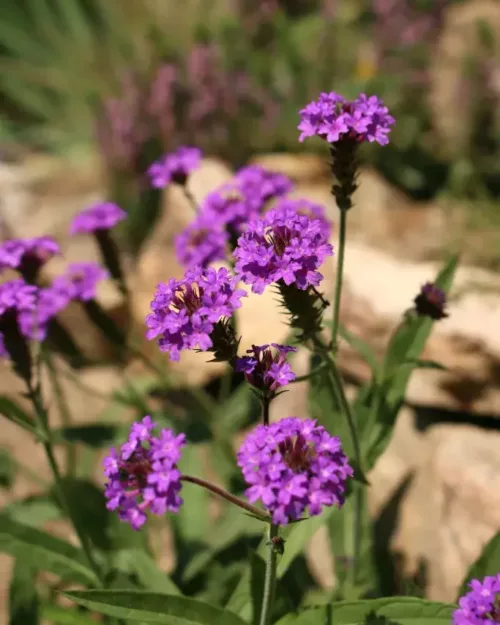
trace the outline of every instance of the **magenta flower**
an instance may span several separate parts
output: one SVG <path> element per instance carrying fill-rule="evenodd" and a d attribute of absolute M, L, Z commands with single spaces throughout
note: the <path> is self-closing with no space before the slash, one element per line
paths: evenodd
<path fill-rule="evenodd" d="M 213 346 L 212 334 L 218 321 L 230 318 L 236 309 L 241 306 L 240 298 L 246 296 L 246 292 L 236 288 L 238 280 L 225 267 L 220 269 L 196 267 L 188 270 L 181 280 L 170 279 L 168 283 L 159 283 L 151 307 L 152 312 L 146 318 L 147 331 L 146 336 L 149 341 L 159 337 L 158 344 L 162 351 L 168 352 L 171 360 L 179 360 L 180 352 L 185 349 L 197 349 L 208 352 Z"/>
<path fill-rule="evenodd" d="M 176 237 L 175 242 L 177 257 L 179 261 L 184 267 L 189 268 L 196 266 L 206 267 L 211 263 L 218 260 L 224 260 L 226 257 L 226 249 L 228 238 L 228 234 L 222 225 L 215 219 L 208 219 L 205 215 L 201 214 L 181 233 Z"/>
<path fill-rule="evenodd" d="M 70 226 L 69 234 L 74 235 L 80 233 L 92 233 L 99 230 L 110 230 L 127 217 L 127 213 L 114 203 L 108 202 L 101 202 L 85 209 L 75 216 Z"/>
<path fill-rule="evenodd" d="M 242 225 L 252 218 L 257 216 L 258 212 L 255 208 L 255 199 L 253 202 L 234 184 L 231 182 L 220 187 L 207 195 L 200 206 L 200 214 L 209 222 L 220 224 L 230 231 L 239 231 Z"/>
<path fill-rule="evenodd" d="M 27 280 L 31 281 L 35 279 L 38 272 L 42 265 L 55 255 L 60 254 L 60 248 L 58 244 L 52 237 L 45 236 L 31 238 L 6 240 L 0 247 L 0 270 L 8 268 L 17 269 Z"/>
<path fill-rule="evenodd" d="M 234 180 L 236 185 L 247 199 L 256 212 L 260 212 L 267 201 L 273 198 L 280 197 L 291 191 L 293 187 L 292 181 L 286 176 L 280 173 L 274 172 L 257 165 L 251 165 L 242 168 L 235 173 Z"/>
<path fill-rule="evenodd" d="M 279 387 L 284 386 L 295 379 L 296 375 L 286 361 L 287 355 L 292 352 L 297 352 L 296 348 L 289 346 L 285 346 L 274 343 L 271 346 L 267 345 L 258 346 L 254 345 L 246 353 L 251 355 L 236 358 L 234 365 L 236 371 L 244 373 L 247 380 L 251 385 L 260 390 L 266 394 L 273 394 Z"/>
<path fill-rule="evenodd" d="M 283 525 L 301 518 L 306 511 L 310 516 L 319 515 L 324 507 L 335 505 L 339 507 L 343 505 L 346 480 L 354 474 L 342 449 L 340 439 L 329 435 L 327 431 L 313 420 L 289 417 L 268 425 L 259 425 L 247 436 L 237 455 L 238 463 L 249 486 L 245 494 L 252 503 L 260 500 L 264 506 L 272 515 L 273 523 Z"/>
<path fill-rule="evenodd" d="M 104 473 L 108 480 L 105 486 L 106 507 L 110 510 L 118 510 L 120 519 L 130 524 L 134 530 L 139 530 L 147 520 L 146 512 L 161 516 L 168 511 L 177 512 L 182 504 L 182 499 L 179 495 L 181 488 L 181 474 L 177 467 L 186 440 L 184 434 L 175 435 L 170 429 L 162 429 L 157 437 L 152 432 L 156 425 L 148 415 L 138 423 L 133 424 L 126 443 L 122 445 L 118 452 L 114 447 L 104 461 Z"/>
<path fill-rule="evenodd" d="M 57 304 L 53 303 L 59 310 L 65 307 L 69 301 L 74 300 L 88 301 L 96 298 L 97 286 L 100 281 L 109 278 L 109 272 L 98 264 L 93 262 L 80 262 L 68 265 L 64 273 L 54 279 L 49 290 Z"/>
<path fill-rule="evenodd" d="M 429 282 L 427 282 L 421 289 L 420 293 L 414 298 L 415 310 L 419 316 L 425 316 L 435 320 L 440 320 L 449 316 L 445 310 L 446 302 L 446 293 L 434 284 Z"/>
<path fill-rule="evenodd" d="M 38 287 L 28 284 L 22 279 L 16 279 L 0 284 L 0 355 L 7 358 L 9 355 L 5 347 L 4 334 L 12 336 L 20 334 L 26 338 L 30 338 L 29 334 L 25 333 L 27 328 L 21 323 L 21 316 L 35 310 L 37 305 L 38 293 Z"/>
<path fill-rule="evenodd" d="M 328 255 L 333 255 L 333 248 L 327 241 L 324 231 L 324 224 L 321 220 L 298 214 L 294 208 L 286 206 L 270 210 L 262 219 L 252 221 L 240 237 L 234 255 L 237 260 L 235 269 L 245 283 L 252 286 L 252 292 L 263 293 L 266 286 L 275 282 L 282 281 L 287 285 L 293 284 L 302 291 L 319 284 L 324 276 L 317 270 Z"/>
<path fill-rule="evenodd" d="M 316 219 L 321 221 L 323 234 L 327 240 L 330 236 L 331 232 L 331 222 L 327 219 L 325 207 L 321 205 L 304 198 L 281 198 L 276 204 L 274 208 L 277 209 L 291 209 L 300 215 L 304 215 L 312 219 Z"/>
<path fill-rule="evenodd" d="M 158 188 L 163 188 L 167 186 L 171 183 L 175 183 L 181 185 L 185 184 L 190 173 L 200 166 L 202 153 L 198 148 L 182 146 L 172 153 L 163 156 L 149 167 L 148 172 L 153 187 Z"/>
<path fill-rule="evenodd" d="M 389 113 L 387 108 L 377 96 L 368 97 L 363 93 L 351 102 L 340 95 L 332 92 L 330 93 L 321 93 L 318 100 L 312 102 L 300 111 L 301 120 L 298 129 L 302 132 L 298 140 L 302 142 L 306 137 L 318 136 L 330 143 L 335 143 L 346 138 L 353 139 L 358 142 L 375 142 L 386 146 L 389 142 L 388 135 L 395 120 Z"/>
<path fill-rule="evenodd" d="M 492 576 L 487 576 L 481 581 L 474 579 L 469 584 L 471 590 L 459 599 L 459 607 L 453 614 L 453 621 L 454 625 L 497 625 L 500 621 L 500 572 Z"/>

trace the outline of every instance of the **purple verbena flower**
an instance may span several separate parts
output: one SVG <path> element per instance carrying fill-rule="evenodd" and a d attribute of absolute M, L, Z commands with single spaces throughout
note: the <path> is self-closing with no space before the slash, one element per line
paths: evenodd
<path fill-rule="evenodd" d="M 181 487 L 181 474 L 177 467 L 181 454 L 181 449 L 185 446 L 186 440 L 184 434 L 175 435 L 171 429 L 162 429 L 156 437 L 152 432 L 156 426 L 148 415 L 138 423 L 133 424 L 127 440 L 118 451 L 113 447 L 104 461 L 104 473 L 107 479 L 105 487 L 106 506 L 108 510 L 118 510 L 120 519 L 130 524 L 135 530 L 139 530 L 147 520 L 146 512 L 161 516 L 167 511 L 178 512 L 183 501 L 179 494 Z"/>
<path fill-rule="evenodd" d="M 147 332 L 146 336 L 148 340 L 159 338 L 158 343 L 161 350 L 168 352 L 171 360 L 179 360 L 181 350 L 188 349 L 210 350 L 213 346 L 211 335 L 218 322 L 231 317 L 235 310 L 241 306 L 240 298 L 247 295 L 245 291 L 236 288 L 238 280 L 225 268 L 217 269 L 196 267 L 188 270 L 181 280 L 170 279 L 168 283 L 159 283 L 151 307 L 152 312 L 146 317 Z"/>
<path fill-rule="evenodd" d="M 79 262 L 69 264 L 63 274 L 55 278 L 49 288 L 53 298 L 58 300 L 57 306 L 61 309 L 72 300 L 88 301 L 96 298 L 97 286 L 100 281 L 109 277 L 109 272 L 98 264 L 93 262 Z"/>
<path fill-rule="evenodd" d="M 322 231 L 326 239 L 330 238 L 331 231 L 331 222 L 327 219 L 325 207 L 321 205 L 304 198 L 283 198 L 278 201 L 274 207 L 276 209 L 291 209 L 300 215 L 304 215 L 312 219 L 320 220 L 322 225 Z"/>
<path fill-rule="evenodd" d="M 321 93 L 318 100 L 312 102 L 300 111 L 301 120 L 298 129 L 302 132 L 298 140 L 302 142 L 306 137 L 318 136 L 330 143 L 335 143 L 346 138 L 353 139 L 358 142 L 376 142 L 383 146 L 389 143 L 388 135 L 395 120 L 389 113 L 387 108 L 377 96 L 368 96 L 361 94 L 354 101 L 349 101 L 340 95 L 332 92 L 330 93 Z"/>
<path fill-rule="evenodd" d="M 422 286 L 420 293 L 414 298 L 415 310 L 419 316 L 425 316 L 435 320 L 440 320 L 449 316 L 445 310 L 446 302 L 446 293 L 433 283 L 428 282 Z"/>
<path fill-rule="evenodd" d="M 319 515 L 324 507 L 335 505 L 341 507 L 344 502 L 345 481 L 354 474 L 342 449 L 340 439 L 329 435 L 327 431 L 314 420 L 289 417 L 268 425 L 258 425 L 245 439 L 237 455 L 238 464 L 249 487 L 245 494 L 252 503 L 260 500 L 264 506 L 272 515 L 273 523 L 283 525 L 301 518 L 306 511 L 312 516 Z"/>
<path fill-rule="evenodd" d="M 273 198 L 282 196 L 291 191 L 293 187 L 292 181 L 286 176 L 280 173 L 271 171 L 257 165 L 250 165 L 242 168 L 235 173 L 234 180 L 236 185 L 247 199 L 254 207 L 256 211 L 262 210 L 264 203 Z"/>
<path fill-rule="evenodd" d="M 190 268 L 196 266 L 206 267 L 211 263 L 218 260 L 224 260 L 226 257 L 226 248 L 228 239 L 228 235 L 222 224 L 216 219 L 208 219 L 205 215 L 201 214 L 178 235 L 175 240 L 176 251 L 179 262 L 186 268 Z"/>
<path fill-rule="evenodd" d="M 317 271 L 326 257 L 333 254 L 333 249 L 325 237 L 324 224 L 321 220 L 298 214 L 295 209 L 287 206 L 270 210 L 263 218 L 251 222 L 238 240 L 238 244 L 234 252 L 236 259 L 236 270 L 244 282 L 252 286 L 252 292 L 262 293 L 267 285 L 281 280 L 287 285 L 293 284 L 301 290 L 306 290 L 311 286 L 318 286 L 324 276 Z"/>
<path fill-rule="evenodd" d="M 190 173 L 200 166 L 202 153 L 198 148 L 182 146 L 172 153 L 163 156 L 149 167 L 148 172 L 153 187 L 158 188 L 163 188 L 167 186 L 171 183 L 176 183 L 181 185 L 185 184 Z"/>
<path fill-rule="evenodd" d="M 495 625 L 500 623 L 500 572 L 492 576 L 487 576 L 481 581 L 474 579 L 469 583 L 471 590 L 459 599 L 459 608 L 453 612 L 453 621 L 454 625 Z"/>
<path fill-rule="evenodd" d="M 100 202 L 85 209 L 75 216 L 70 226 L 69 234 L 74 235 L 80 233 L 92 233 L 99 230 L 110 230 L 127 217 L 127 213 L 116 204 L 111 202 Z"/>
<path fill-rule="evenodd" d="M 0 247 L 0 270 L 8 268 L 17 269 L 24 277 L 30 281 L 34 280 L 38 272 L 42 265 L 55 255 L 60 254 L 60 248 L 58 244 L 52 237 L 45 236 L 31 238 L 6 240 Z"/>
<path fill-rule="evenodd" d="M 273 394 L 279 387 L 284 386 L 295 379 L 296 375 L 286 361 L 287 355 L 291 352 L 296 352 L 297 348 L 272 343 L 271 346 L 267 345 L 258 346 L 254 345 L 246 353 L 251 355 L 236 358 L 234 366 L 236 371 L 244 373 L 248 382 L 256 388 L 267 394 Z"/>
<path fill-rule="evenodd" d="M 21 334 L 25 338 L 30 338 L 25 332 L 20 321 L 20 317 L 24 314 L 34 311 L 37 305 L 38 293 L 38 287 L 28 284 L 22 279 L 16 279 L 0 284 L 0 355 L 7 358 L 9 355 L 5 347 L 4 334 L 9 334 L 12 336 Z"/>

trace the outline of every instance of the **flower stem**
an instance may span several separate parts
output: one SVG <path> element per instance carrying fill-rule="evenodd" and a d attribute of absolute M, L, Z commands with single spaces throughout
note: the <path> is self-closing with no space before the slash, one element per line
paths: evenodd
<path fill-rule="evenodd" d="M 40 390 L 38 383 L 35 387 L 30 383 L 28 383 L 28 394 L 34 408 L 35 418 L 40 429 L 46 436 L 46 440 L 42 442 L 50 468 L 54 478 L 56 488 L 60 503 L 65 513 L 72 522 L 74 528 L 89 565 L 99 581 L 102 585 L 102 578 L 100 569 L 93 555 L 91 545 L 87 536 L 81 531 L 81 527 L 77 520 L 72 516 L 70 507 L 67 501 L 62 477 L 56 460 L 53 451 L 51 439 L 51 433 L 48 423 L 47 413 L 43 405 Z"/>
<path fill-rule="evenodd" d="M 186 197 L 193 209 L 196 214 L 198 214 L 200 210 L 197 202 L 194 196 L 191 191 L 187 189 L 186 185 L 183 185 L 183 189 L 185 197 Z"/>
<path fill-rule="evenodd" d="M 270 421 L 270 406 L 271 398 L 267 396 L 264 395 L 262 398 L 263 418 L 263 422 L 265 426 L 268 426 Z"/>
<path fill-rule="evenodd" d="M 262 605 L 259 625 L 269 625 L 271 621 L 272 610 L 274 605 L 275 591 L 277 571 L 277 566 L 278 552 L 272 540 L 278 537 L 279 526 L 274 524 L 270 524 L 269 529 L 269 548 L 266 566 Z"/>
<path fill-rule="evenodd" d="M 332 350 L 335 355 L 338 349 L 337 339 L 339 323 L 341 296 L 343 280 L 344 260 L 346 235 L 347 209 L 340 209 L 340 217 L 339 234 L 337 258 L 338 257 L 333 308 L 332 335 Z"/>
<path fill-rule="evenodd" d="M 241 508 L 255 517 L 267 523 L 270 523 L 271 519 L 269 514 L 250 504 L 220 487 L 200 478 L 183 474 L 180 479 L 183 481 L 198 485 L 206 489 L 220 497 Z"/>

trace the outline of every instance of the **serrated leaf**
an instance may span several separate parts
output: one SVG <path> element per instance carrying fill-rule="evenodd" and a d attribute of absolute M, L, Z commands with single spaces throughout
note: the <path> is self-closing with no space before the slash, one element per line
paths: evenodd
<path fill-rule="evenodd" d="M 86 564 L 83 552 L 69 543 L 47 533 L 12 520 L 5 515 L 0 515 L 0 552 L 7 553 L 26 562 L 36 565 L 37 569 L 52 572 L 65 579 L 85 584 L 97 585 L 98 581 L 94 573 Z"/>
<path fill-rule="evenodd" d="M 35 577 L 36 571 L 31 564 L 17 558 L 14 564 L 10 583 L 9 594 L 9 625 L 38 625 L 39 621 L 39 601 L 35 583 Z"/>
<path fill-rule="evenodd" d="M 500 571 L 500 532 L 497 532 L 486 545 L 478 559 L 473 564 L 468 571 L 462 583 L 458 594 L 458 598 L 470 591 L 468 584 L 473 579 L 477 579 L 482 580 L 485 576 L 498 574 Z"/>
<path fill-rule="evenodd" d="M 385 625 L 434 625 L 449 625 L 455 605 L 427 601 L 416 598 L 400 597 L 393 597 L 370 600 L 361 600 L 354 602 L 338 602 L 315 608 L 310 608 L 298 614 L 290 614 L 281 619 L 276 625 L 317 625 L 323 623 L 330 625 L 368 625 L 372 624 Z"/>
<path fill-rule="evenodd" d="M 137 549 L 124 549 L 117 552 L 113 558 L 113 565 L 118 569 L 126 573 L 134 573 L 143 587 L 151 591 L 165 594 L 174 595 L 181 594 L 179 589 L 167 574 L 159 570 L 155 562 L 145 551 Z"/>
<path fill-rule="evenodd" d="M 41 440 L 46 440 L 45 436 L 37 426 L 35 422 L 17 403 L 5 396 L 0 396 L 0 414 L 1 414 L 11 421 L 22 427 L 26 430 L 35 435 Z"/>
<path fill-rule="evenodd" d="M 83 606 L 106 615 L 123 619 L 137 620 L 146 622 L 173 625 L 246 625 L 240 618 L 233 613 L 193 599 L 181 597 L 148 592 L 128 590 L 123 591 L 115 590 L 91 590 L 89 591 L 78 591 L 63 593 L 66 597 Z"/>

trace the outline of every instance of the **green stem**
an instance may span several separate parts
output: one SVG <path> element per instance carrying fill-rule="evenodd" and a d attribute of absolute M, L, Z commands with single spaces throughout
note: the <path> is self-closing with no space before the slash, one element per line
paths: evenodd
<path fill-rule="evenodd" d="M 338 348 L 337 339 L 339 324 L 341 297 L 343 279 L 344 261 L 346 234 L 347 210 L 341 208 L 340 213 L 339 235 L 337 255 L 337 265 L 335 289 L 333 307 L 332 336 L 332 350 L 334 354 L 336 353 Z"/>
<path fill-rule="evenodd" d="M 69 428 L 72 424 L 72 419 L 71 412 L 65 397 L 64 392 L 58 378 L 56 368 L 50 350 L 44 348 L 43 356 L 49 372 L 50 379 L 54 393 L 56 402 L 63 426 Z M 76 455 L 75 444 L 67 443 L 65 447 L 66 463 L 66 470 L 69 476 L 74 476 L 76 469 Z"/>
<path fill-rule="evenodd" d="M 54 478 L 56 488 L 60 503 L 65 513 L 72 522 L 74 528 L 86 557 L 89 565 L 100 582 L 102 583 L 101 571 L 93 555 L 91 545 L 87 536 L 81 531 L 79 523 L 72 516 L 70 507 L 67 502 L 64 487 L 63 480 L 53 452 L 50 429 L 48 425 L 48 421 L 47 414 L 41 399 L 39 386 L 34 387 L 30 382 L 28 385 L 28 393 L 34 409 L 35 418 L 40 429 L 45 433 L 47 440 L 42 443 L 45 451 L 50 468 Z"/>
<path fill-rule="evenodd" d="M 252 505 L 230 493 L 224 489 L 212 483 L 197 477 L 186 475 L 182 475 L 180 480 L 200 486 L 235 505 L 243 509 L 252 515 L 267 523 L 271 522 L 271 518 L 269 514 Z"/>
<path fill-rule="evenodd" d="M 269 548 L 266 566 L 262 605 L 259 625 L 269 625 L 271 621 L 272 610 L 274 605 L 275 591 L 277 572 L 277 566 L 278 552 L 274 544 L 273 540 L 278 537 L 279 526 L 270 523 L 269 530 Z"/>

